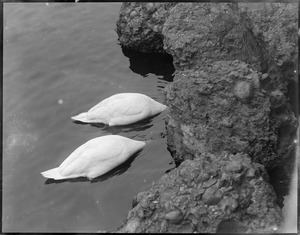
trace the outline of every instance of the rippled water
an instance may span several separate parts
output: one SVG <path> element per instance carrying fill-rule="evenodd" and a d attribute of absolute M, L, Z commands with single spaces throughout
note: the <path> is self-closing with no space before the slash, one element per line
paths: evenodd
<path fill-rule="evenodd" d="M 137 92 L 145 94 L 162 102 L 162 90 L 168 83 L 169 69 L 162 66 L 153 74 L 139 66 L 134 67 L 123 53 L 117 41 L 117 36 L 114 30 L 121 3 L 49 3 L 4 3 L 4 65 L 3 88 L 3 232 L 91 232 L 116 229 L 122 222 L 131 206 L 133 196 L 139 192 L 147 189 L 167 171 L 175 166 L 166 146 L 164 119 L 166 112 L 151 119 L 125 127 L 117 127 L 105 128 L 100 125 L 80 125 L 73 122 L 70 117 L 86 110 L 111 95 L 122 92 Z M 48 181 L 41 176 L 40 172 L 57 166 L 74 150 L 89 139 L 109 134 L 116 134 L 140 140 L 152 140 L 139 155 L 120 169 L 104 177 L 100 177 L 93 181 L 79 180 L 60 182 Z"/>

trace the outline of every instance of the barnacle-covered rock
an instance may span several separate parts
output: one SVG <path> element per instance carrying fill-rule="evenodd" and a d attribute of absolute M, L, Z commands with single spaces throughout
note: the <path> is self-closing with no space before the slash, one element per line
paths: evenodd
<path fill-rule="evenodd" d="M 239 154 L 234 155 L 223 151 L 221 154 L 203 154 L 192 160 L 185 160 L 178 168 L 163 176 L 152 188 L 136 197 L 137 203 L 128 214 L 127 218 L 122 226 L 118 231 L 123 232 L 199 232 L 203 233 L 220 232 L 228 231 L 228 228 L 224 228 L 231 220 L 231 231 L 242 232 L 274 232 L 280 226 L 281 220 L 281 213 L 279 208 L 275 203 L 276 197 L 272 188 L 269 184 L 267 175 L 263 166 L 257 163 L 252 163 L 246 154 Z M 146 210 L 150 210 L 153 212 L 146 215 L 142 212 Z M 249 175 L 249 170 L 254 173 Z M 228 184 L 223 184 L 225 179 Z M 189 179 L 188 183 L 186 180 L 187 176 Z"/>
<path fill-rule="evenodd" d="M 147 3 L 139 2 L 126 2 L 122 4 L 122 5 L 117 23 L 116 31 L 119 37 L 119 41 L 122 46 L 128 48 L 137 50 L 142 52 L 146 52 L 165 53 L 163 47 L 163 39 L 161 31 L 164 23 L 166 19 L 169 14 L 169 10 L 177 3 L 161 3 L 151 2 Z"/>

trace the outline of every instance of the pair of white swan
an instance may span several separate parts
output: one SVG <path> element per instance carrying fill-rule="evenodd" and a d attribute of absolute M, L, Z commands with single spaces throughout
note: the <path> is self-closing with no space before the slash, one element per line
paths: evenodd
<path fill-rule="evenodd" d="M 131 156 L 143 148 L 146 142 L 138 141 L 117 135 L 107 135 L 89 140 L 74 151 L 62 162 L 60 166 L 40 173 L 45 177 L 57 180 L 84 177 L 91 179 L 95 178 L 104 174 L 126 161 Z M 165 110 L 168 107 L 145 95 L 137 93 L 120 93 L 112 96 L 102 101 L 86 112 L 73 117 L 74 120 L 89 123 L 104 123 L 110 126 L 123 125 L 127 125 L 158 114 Z"/>

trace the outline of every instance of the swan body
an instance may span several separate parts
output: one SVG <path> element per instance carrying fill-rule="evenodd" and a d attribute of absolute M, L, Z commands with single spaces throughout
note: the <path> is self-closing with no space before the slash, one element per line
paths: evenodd
<path fill-rule="evenodd" d="M 162 104 L 143 94 L 135 93 L 120 93 L 109 97 L 105 99 L 87 111 L 78 115 L 71 117 L 74 120 L 86 123 L 102 123 L 110 125 L 108 126 L 125 125 L 130 124 L 141 120 L 158 114 L 168 108 Z"/>
<path fill-rule="evenodd" d="M 85 177 L 92 179 L 104 174 L 126 161 L 129 157 L 143 148 L 146 142 L 133 140 L 128 138 L 117 135 L 109 135 L 105 136 L 99 137 L 90 140 L 85 143 L 72 152 L 70 156 L 63 161 L 60 166 L 40 173 L 46 178 L 51 178 L 56 180 L 65 179 L 75 178 L 80 177 Z"/>

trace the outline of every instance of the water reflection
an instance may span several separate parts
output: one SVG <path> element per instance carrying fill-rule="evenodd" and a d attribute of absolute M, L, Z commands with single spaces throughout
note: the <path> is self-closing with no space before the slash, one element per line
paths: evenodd
<path fill-rule="evenodd" d="M 166 140 L 160 138 L 161 132 L 165 133 L 164 118 L 166 113 L 130 125 L 112 127 L 102 124 L 92 124 L 77 123 L 85 126 L 74 125 L 69 117 L 88 107 L 86 105 L 117 93 L 128 92 L 140 92 L 160 102 L 161 93 L 157 86 L 163 87 L 168 84 L 165 68 L 173 67 L 171 62 L 167 65 L 151 61 L 143 67 L 147 76 L 143 77 L 131 71 L 128 58 L 124 56 L 117 42 L 117 36 L 114 30 L 121 3 L 99 4 L 53 4 L 4 4 L 4 14 L 6 18 L 4 68 L 3 86 L 4 91 L 3 124 L 4 151 L 3 186 L 3 218 L 2 225 L 4 231 L 47 232 L 69 232 L 113 230 L 122 223 L 134 195 L 151 186 L 151 182 L 157 181 L 166 170 L 172 167 L 168 164 L 172 159 L 166 148 Z M 144 141 L 150 139 L 138 158 L 131 157 L 127 162 L 108 173 L 91 181 L 86 178 L 81 178 L 62 181 L 46 180 L 39 173 L 53 164 L 57 165 L 72 151 L 81 144 L 93 138 L 108 134 L 116 134 Z M 133 70 L 139 67 L 131 61 Z M 11 115 L 15 115 L 19 121 L 15 122 Z M 163 71 L 159 72 L 154 66 L 159 66 Z M 95 202 L 100 201 L 102 208 Z M 17 37 L 19 40 L 10 40 Z"/>
<path fill-rule="evenodd" d="M 86 182 L 95 183 L 104 181 L 115 176 L 121 175 L 122 174 L 126 172 L 130 167 L 135 158 L 140 154 L 142 150 L 140 150 L 140 151 L 131 156 L 128 160 L 123 163 L 105 174 L 91 180 L 85 177 L 81 177 L 69 179 L 57 180 L 52 179 L 48 179 L 43 183 L 46 184 L 54 184 L 52 183 L 58 184 L 66 182 L 76 183 L 79 182 Z"/>
<path fill-rule="evenodd" d="M 98 128 L 102 129 L 105 133 L 114 134 L 118 134 L 122 132 L 126 133 L 134 131 L 144 131 L 152 127 L 153 126 L 152 122 L 155 117 L 159 115 L 159 114 L 152 116 L 144 119 L 140 121 L 127 125 L 109 126 L 107 124 L 99 123 L 86 123 L 78 121 L 73 121 L 73 123 L 83 125 L 89 125 Z"/>
<path fill-rule="evenodd" d="M 163 80 L 159 78 L 161 80 L 158 80 L 158 85 L 157 86 L 158 90 L 162 91 L 169 83 L 168 81 Z"/>

